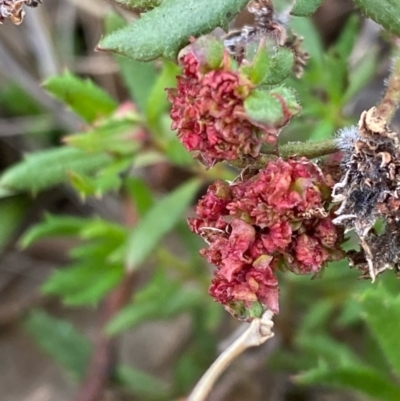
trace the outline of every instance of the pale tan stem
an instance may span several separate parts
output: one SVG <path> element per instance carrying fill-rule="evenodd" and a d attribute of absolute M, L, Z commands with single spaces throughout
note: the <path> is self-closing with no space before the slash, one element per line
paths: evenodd
<path fill-rule="evenodd" d="M 262 318 L 253 320 L 247 330 L 224 351 L 210 367 L 197 384 L 188 398 L 187 401 L 204 401 L 209 394 L 212 388 L 219 377 L 239 355 L 249 348 L 261 345 L 262 344 L 274 335 L 272 331 L 273 323 L 272 318 L 274 314 L 270 311 L 266 311 L 262 317 Z"/>

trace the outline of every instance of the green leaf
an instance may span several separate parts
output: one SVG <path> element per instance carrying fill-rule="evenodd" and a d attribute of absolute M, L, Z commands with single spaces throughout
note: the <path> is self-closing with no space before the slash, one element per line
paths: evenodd
<path fill-rule="evenodd" d="M 20 241 L 20 246 L 24 248 L 28 247 L 38 240 L 46 237 L 65 236 L 77 236 L 84 226 L 88 223 L 87 219 L 69 216 L 60 216 L 46 215 L 45 220 L 35 226 L 26 232 Z"/>
<path fill-rule="evenodd" d="M 361 363 L 359 357 L 347 346 L 335 341 L 326 335 L 322 334 L 318 335 L 310 335 L 310 333 L 302 333 L 304 334 L 295 341 L 301 349 L 306 350 L 309 355 L 314 355 L 319 359 L 327 360 L 331 365 L 340 366 L 360 365 Z"/>
<path fill-rule="evenodd" d="M 105 297 L 124 277 L 124 269 L 122 265 L 117 265 L 111 266 L 96 260 L 92 262 L 80 263 L 70 266 L 66 266 L 52 274 L 41 289 L 47 294 L 60 295 L 66 305 L 95 305 Z"/>
<path fill-rule="evenodd" d="M 310 306 L 306 314 L 301 323 L 301 325 L 298 331 L 297 336 L 302 337 L 306 337 L 311 335 L 311 333 L 322 332 L 326 329 L 326 324 L 331 317 L 332 313 L 336 306 L 332 299 L 327 298 L 321 301 Z"/>
<path fill-rule="evenodd" d="M 149 124 L 153 129 L 158 127 L 158 124 L 163 114 L 170 108 L 170 104 L 167 99 L 167 95 L 166 88 L 176 87 L 176 77 L 181 71 L 179 67 L 174 63 L 166 61 L 165 60 L 163 68 L 155 84 L 152 89 L 148 99 L 148 102 L 146 107 L 147 113 L 146 113 Z"/>
<path fill-rule="evenodd" d="M 297 0 L 291 11 L 291 14 L 295 16 L 306 17 L 311 15 L 314 14 L 321 5 L 323 2 L 323 0 Z"/>
<path fill-rule="evenodd" d="M 400 296 L 394 297 L 383 288 L 383 286 L 379 286 L 378 288 L 374 288 L 364 293 L 360 301 L 363 311 L 363 316 L 383 351 L 386 357 L 399 376 L 400 374 L 400 349 L 398 346 L 398 335 L 400 328 Z"/>
<path fill-rule="evenodd" d="M 137 61 L 121 56 L 115 55 L 116 59 L 119 65 L 123 78 L 124 82 L 129 90 L 132 100 L 141 112 L 145 112 L 151 90 L 157 78 L 158 72 L 154 65 L 155 64 Z M 106 18 L 106 30 L 107 34 L 122 28 L 127 24 L 125 19 L 115 13 L 110 13 Z M 132 1 L 126 0 L 122 0 L 122 4 L 129 3 Z"/>
<path fill-rule="evenodd" d="M 292 50 L 284 47 L 277 47 L 276 54 L 272 57 L 270 67 L 269 74 L 264 78 L 263 83 L 267 85 L 275 85 L 279 84 L 289 76 L 292 72 L 294 64 L 294 54 Z"/>
<path fill-rule="evenodd" d="M 89 220 L 82 229 L 80 234 L 83 239 L 92 239 L 105 238 L 110 244 L 112 240 L 113 242 L 119 243 L 126 239 L 128 232 L 128 228 L 120 224 L 116 223 L 96 217 Z"/>
<path fill-rule="evenodd" d="M 121 120 L 110 120 L 106 123 L 90 131 L 75 134 L 64 137 L 64 142 L 72 146 L 90 153 L 110 152 L 119 155 L 126 155 L 135 153 L 140 147 L 142 142 L 140 136 L 142 128 L 137 125 L 136 115 L 133 115 L 132 118 L 125 118 Z"/>
<path fill-rule="evenodd" d="M 187 166 L 193 163 L 193 158 L 176 135 L 175 135 L 170 138 L 165 147 L 165 152 L 167 157 L 174 163 L 180 166 Z"/>
<path fill-rule="evenodd" d="M 151 209 L 154 204 L 154 197 L 150 189 L 144 180 L 138 177 L 129 177 L 125 182 L 125 187 L 131 196 L 134 200 L 136 207 L 140 216 L 142 217 Z"/>
<path fill-rule="evenodd" d="M 212 3 L 212 8 L 209 0 L 168 0 L 153 10 L 145 14 L 138 20 L 126 27 L 106 36 L 99 44 L 99 49 L 111 51 L 127 56 L 140 61 L 149 61 L 163 56 L 167 58 L 174 59 L 181 48 L 189 42 L 189 38 L 193 36 L 197 37 L 210 32 L 217 27 L 225 28 L 246 5 L 249 0 L 220 0 Z"/>
<path fill-rule="evenodd" d="M 356 15 L 352 15 L 348 20 L 343 28 L 337 41 L 334 46 L 334 50 L 340 55 L 343 62 L 346 65 L 356 43 L 361 24 L 360 17 Z"/>
<path fill-rule="evenodd" d="M 43 83 L 43 86 L 56 97 L 67 104 L 78 114 L 88 122 L 92 122 L 100 118 L 108 116 L 118 108 L 118 103 L 98 86 L 89 80 L 84 80 L 67 71 L 63 75 L 51 77 Z"/>
<path fill-rule="evenodd" d="M 106 331 L 111 335 L 115 335 L 127 329 L 138 325 L 145 321 L 157 319 L 164 319 L 174 317 L 185 311 L 189 310 L 195 306 L 204 304 L 204 295 L 199 289 L 195 288 L 184 287 L 181 282 L 168 278 L 166 273 L 163 270 L 156 273 L 152 281 L 149 285 L 136 295 L 134 301 L 123 309 L 109 324 Z"/>
<path fill-rule="evenodd" d="M 69 173 L 73 171 L 78 173 L 89 174 L 110 163 L 112 160 L 111 156 L 104 154 L 89 154 L 81 150 L 67 147 L 60 147 L 55 149 L 45 150 L 33 154 L 27 155 L 25 159 L 7 170 L 0 179 L 0 187 L 17 191 L 31 191 L 35 193 L 48 188 L 67 181 Z"/>
<path fill-rule="evenodd" d="M 112 0 L 116 3 L 124 7 L 125 8 L 132 10 L 148 10 L 156 7 L 160 5 L 161 5 L 164 0 Z"/>
<path fill-rule="evenodd" d="M 13 196 L 13 197 L 2 199 L 0 199 L 0 219 L 1 223 L 0 230 L 0 252 L 2 252 L 9 243 L 15 239 L 15 235 L 17 232 L 18 228 L 22 222 L 24 217 L 29 209 L 30 201 L 24 196 Z"/>
<path fill-rule="evenodd" d="M 325 119 L 318 123 L 316 127 L 310 133 L 310 137 L 307 139 L 318 141 L 325 140 L 331 138 L 333 134 L 335 131 L 335 127 L 334 122 L 327 118 L 325 118 Z"/>
<path fill-rule="evenodd" d="M 296 379 L 297 382 L 303 384 L 324 384 L 330 386 L 352 389 L 374 398 L 380 401 L 396 401 L 400 399 L 400 388 L 390 381 L 387 376 L 383 375 L 378 371 L 374 369 L 361 366 L 351 366 L 335 368 L 330 368 L 322 366 L 300 375 Z"/>
<path fill-rule="evenodd" d="M 155 150 L 142 150 L 135 158 L 133 165 L 134 168 L 141 168 L 150 166 L 164 162 L 167 160 L 165 156 L 161 151 Z M 1 192 L 1 187 L 0 190 Z M 1 198 L 1 193 L 0 196 Z"/>
<path fill-rule="evenodd" d="M 399 4 L 398 0 L 353 0 L 365 15 L 380 24 L 389 31 L 394 34 L 400 36 L 400 11 Z"/>
<path fill-rule="evenodd" d="M 181 219 L 183 214 L 198 190 L 200 185 L 200 181 L 196 179 L 188 182 L 182 185 L 157 203 L 144 217 L 130 235 L 126 259 L 129 270 L 136 269 L 148 258 L 164 235 L 168 233 L 177 223 Z"/>
<path fill-rule="evenodd" d="M 130 157 L 117 160 L 98 172 L 95 177 L 90 177 L 84 174 L 72 173 L 70 175 L 71 182 L 80 193 L 84 200 L 88 196 L 94 195 L 98 198 L 100 198 L 106 193 L 112 191 L 118 191 L 123 183 L 121 176 L 132 166 L 132 159 Z"/>
<path fill-rule="evenodd" d="M 119 383 L 121 384 L 139 399 L 151 400 L 153 401 L 173 399 L 167 384 L 156 378 L 143 372 L 143 371 L 124 365 L 123 365 L 116 368 L 116 377 Z"/>
<path fill-rule="evenodd" d="M 364 57 L 363 55 L 362 62 L 358 63 L 354 70 L 350 74 L 349 85 L 346 91 L 343 96 L 343 104 L 345 104 L 352 100 L 370 81 L 375 74 L 378 66 L 377 49 L 372 47 Z"/>
<path fill-rule="evenodd" d="M 43 311 L 36 310 L 32 312 L 24 322 L 24 326 L 28 332 L 32 335 L 41 348 L 49 354 L 69 371 L 77 380 L 83 380 L 91 353 L 91 343 L 69 323 L 52 317 Z"/>

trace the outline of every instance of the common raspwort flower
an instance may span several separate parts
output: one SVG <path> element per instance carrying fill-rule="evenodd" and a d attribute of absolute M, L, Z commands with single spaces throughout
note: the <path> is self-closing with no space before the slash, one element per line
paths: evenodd
<path fill-rule="evenodd" d="M 285 88 L 287 96 L 281 90 L 269 91 L 257 89 L 257 85 L 261 83 L 258 72 L 266 68 L 257 61 L 251 62 L 244 60 L 241 67 L 217 39 L 203 38 L 195 41 L 185 50 L 186 54 L 181 57 L 180 62 L 183 68 L 183 74 L 177 78 L 177 89 L 168 89 L 168 98 L 172 105 L 171 115 L 172 121 L 172 129 L 177 130 L 178 136 L 188 151 L 209 167 L 222 160 L 234 160 L 246 155 L 257 157 L 264 143 L 276 143 L 279 132 L 300 109 L 291 92 Z M 268 62 L 268 49 L 261 43 L 255 58 L 263 51 Z M 266 113 L 261 112 L 263 108 L 267 109 Z"/>
<path fill-rule="evenodd" d="M 342 259 L 344 254 L 339 245 L 343 240 L 342 230 L 333 224 L 331 216 L 327 209 L 330 201 L 330 190 L 319 168 L 309 160 L 303 158 L 299 160 L 278 160 L 270 162 L 267 167 L 256 175 L 230 184 L 219 181 L 210 186 L 206 194 L 199 202 L 196 210 L 198 217 L 189 219 L 190 228 L 208 242 L 208 248 L 202 250 L 201 254 L 217 267 L 210 290 L 211 295 L 236 317 L 247 320 L 260 316 L 268 308 L 275 313 L 279 313 L 277 270 L 290 270 L 297 274 L 317 274 L 328 261 Z"/>

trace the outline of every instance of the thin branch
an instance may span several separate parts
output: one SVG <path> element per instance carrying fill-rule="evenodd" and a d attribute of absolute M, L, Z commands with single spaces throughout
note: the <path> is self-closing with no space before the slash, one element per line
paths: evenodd
<path fill-rule="evenodd" d="M 279 156 L 285 159 L 292 157 L 304 157 L 311 159 L 331 154 L 338 151 L 336 138 L 327 140 L 316 142 L 290 142 L 279 147 Z M 232 161 L 229 163 L 238 168 L 243 168 L 250 167 L 259 169 L 261 168 L 265 168 L 268 163 L 272 160 L 276 160 L 278 156 L 275 154 L 262 153 L 256 158 L 245 158 L 238 160 Z"/>
<path fill-rule="evenodd" d="M 306 157 L 309 159 L 317 158 L 323 156 L 334 153 L 338 151 L 336 139 L 330 139 L 322 141 L 314 142 L 290 142 L 280 147 L 279 152 L 282 158 L 287 158 L 295 156 L 300 157 Z"/>
<path fill-rule="evenodd" d="M 130 272 L 126 271 L 125 277 L 120 285 L 111 293 L 107 297 L 104 302 L 103 309 L 100 311 L 102 319 L 102 323 L 100 333 L 86 377 L 82 384 L 75 401 L 99 401 L 103 399 L 105 390 L 108 388 L 117 365 L 118 338 L 110 336 L 106 331 L 106 328 L 110 322 L 123 307 L 127 305 L 132 296 L 132 292 L 137 276 L 136 272 Z M 138 216 L 136 207 L 128 196 L 124 196 L 124 219 L 127 226 L 132 227 L 136 225 L 138 221 Z"/>
<path fill-rule="evenodd" d="M 105 332 L 105 328 L 114 316 L 127 304 L 131 297 L 132 293 L 132 288 L 136 277 L 135 272 L 128 272 L 121 285 L 110 294 L 105 301 L 102 312 L 103 323 L 100 336 L 96 345 L 91 362 L 89 366 L 87 375 L 76 398 L 76 401 L 97 401 L 101 400 L 115 370 L 115 366 L 117 361 L 117 353 L 118 339 L 110 336 Z"/>
<path fill-rule="evenodd" d="M 272 320 L 273 314 L 271 311 L 266 311 L 261 319 L 254 319 L 246 331 L 224 351 L 206 372 L 197 384 L 188 398 L 187 401 L 204 401 L 210 392 L 214 384 L 222 373 L 227 369 L 234 359 L 235 359 L 246 350 L 251 347 L 258 346 L 262 344 L 274 335 L 272 331 L 273 324 Z"/>

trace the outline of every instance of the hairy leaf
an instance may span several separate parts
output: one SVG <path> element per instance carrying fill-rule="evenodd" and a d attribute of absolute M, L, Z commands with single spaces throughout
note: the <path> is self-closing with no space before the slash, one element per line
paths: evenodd
<path fill-rule="evenodd" d="M 109 116 L 118 107 L 118 103 L 113 99 L 102 89 L 91 81 L 82 79 L 67 71 L 62 75 L 52 77 L 45 81 L 43 85 L 48 91 L 71 107 L 73 110 L 87 121 L 92 122 L 99 118 Z"/>
<path fill-rule="evenodd" d="M 282 47 L 278 47 L 276 54 L 272 57 L 269 72 L 265 78 L 264 77 L 263 83 L 269 85 L 275 85 L 280 83 L 288 77 L 292 72 L 294 64 L 294 54 L 292 50 L 287 48 Z"/>
<path fill-rule="evenodd" d="M 126 118 L 119 120 L 112 119 L 88 132 L 84 132 L 67 136 L 63 139 L 67 144 L 90 153 L 109 152 L 120 155 L 134 154 L 141 146 L 141 129 L 137 124 L 138 120 L 136 114 L 132 114 L 130 118 Z"/>
<path fill-rule="evenodd" d="M 95 259 L 93 262 L 88 261 L 71 266 L 65 267 L 53 273 L 43 286 L 43 291 L 48 294 L 60 295 L 66 305 L 86 305 L 84 304 L 94 305 L 103 299 L 105 295 L 109 293 L 123 278 L 124 274 L 124 270 L 122 265 L 117 265 L 111 266 L 103 263 Z"/>
<path fill-rule="evenodd" d="M 68 181 L 68 173 L 73 172 L 88 174 L 92 173 L 112 162 L 112 157 L 104 153 L 100 154 L 90 154 L 81 150 L 68 147 L 60 147 L 28 155 L 24 160 L 8 169 L 0 179 L 0 187 L 17 191 L 31 191 L 35 193 L 58 184 Z"/>
<path fill-rule="evenodd" d="M 129 90 L 131 97 L 135 104 L 142 113 L 145 112 L 149 96 L 158 74 L 157 70 L 153 63 L 146 63 L 138 61 L 122 56 L 116 55 L 116 59 L 120 67 L 124 82 Z M 106 19 L 106 29 L 107 35 L 126 26 L 127 25 L 126 20 L 116 13 L 110 13 Z"/>
<path fill-rule="evenodd" d="M 60 216 L 46 215 L 45 220 L 35 226 L 25 233 L 20 241 L 20 245 L 24 248 L 29 246 L 38 240 L 47 237 L 79 235 L 78 234 L 89 221 L 87 219 L 69 216 Z"/>
<path fill-rule="evenodd" d="M 209 0 L 168 0 L 153 10 L 145 14 L 138 20 L 126 27 L 106 36 L 99 44 L 99 49 L 111 51 L 127 56 L 140 61 L 148 61 L 163 56 L 171 59 L 175 59 L 180 49 L 189 42 L 190 37 L 208 33 L 217 27 L 225 28 L 246 5 L 249 0 L 223 0 L 213 1 L 211 5 Z"/>
<path fill-rule="evenodd" d="M 291 11 L 291 14 L 297 16 L 305 17 L 311 15 L 317 11 L 317 10 L 323 2 L 323 0 L 297 0 Z"/>
<path fill-rule="evenodd" d="M 398 0 L 353 0 L 366 16 L 372 19 L 381 25 L 392 33 L 396 35 L 400 35 L 400 9 Z"/>
<path fill-rule="evenodd" d="M 148 10 L 156 7 L 162 4 L 162 2 L 167 0 L 112 0 L 116 3 L 124 7 L 125 8 L 132 10 Z"/>

